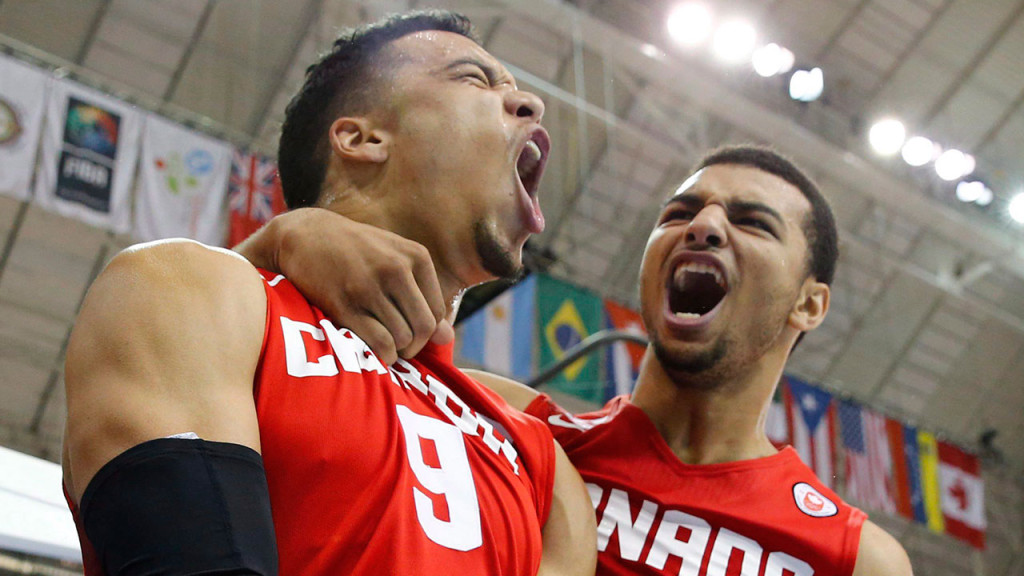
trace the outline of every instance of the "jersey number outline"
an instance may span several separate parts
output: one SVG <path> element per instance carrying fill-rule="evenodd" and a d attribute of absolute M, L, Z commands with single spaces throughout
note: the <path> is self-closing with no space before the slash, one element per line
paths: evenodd
<path fill-rule="evenodd" d="M 476 488 L 462 432 L 455 426 L 434 418 L 421 415 L 402 405 L 397 405 L 396 409 L 405 438 L 406 454 L 410 467 L 420 484 L 431 493 L 443 497 L 448 506 L 448 520 L 438 518 L 434 513 L 433 499 L 417 487 L 412 487 L 417 518 L 424 533 L 432 541 L 447 548 L 459 551 L 469 551 L 482 546 L 482 532 L 479 505 Z M 439 467 L 430 466 L 425 462 L 420 440 L 432 441 L 437 453 Z"/>

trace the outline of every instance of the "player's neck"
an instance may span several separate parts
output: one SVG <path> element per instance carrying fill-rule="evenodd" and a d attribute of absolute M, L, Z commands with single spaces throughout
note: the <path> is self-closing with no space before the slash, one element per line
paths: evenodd
<path fill-rule="evenodd" d="M 713 387 L 690 386 L 677 375 L 668 374 L 650 352 L 643 365 L 632 401 L 647 414 L 668 445 L 680 460 L 688 464 L 708 464 L 753 459 L 773 454 L 777 451 L 768 441 L 764 432 L 764 418 L 774 385 L 781 372 L 781 365 L 773 367 L 766 362 L 734 376 Z"/>
<path fill-rule="evenodd" d="M 354 221 L 379 228 L 409 239 L 426 244 L 411 231 L 401 217 L 396 217 L 384 207 L 385 203 L 372 201 L 372 195 L 342 192 L 334 195 L 324 195 L 330 201 L 321 205 L 325 208 L 334 211 Z M 438 280 L 446 308 L 446 316 L 450 322 L 454 322 L 461 296 L 467 287 L 458 275 L 436 257 L 437 249 L 427 245 Z"/>

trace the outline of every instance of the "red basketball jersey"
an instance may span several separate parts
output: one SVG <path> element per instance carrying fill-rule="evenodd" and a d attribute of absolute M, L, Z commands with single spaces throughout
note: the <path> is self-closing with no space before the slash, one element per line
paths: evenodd
<path fill-rule="evenodd" d="M 452 348 L 429 345 L 413 360 L 386 366 L 350 330 L 337 329 L 284 278 L 264 272 L 268 301 L 266 337 L 254 389 L 263 456 L 270 492 L 282 575 L 525 575 L 537 573 L 542 548 L 541 531 L 549 509 L 554 475 L 554 442 L 545 424 L 511 409 L 502 399 L 453 367 Z"/>
<path fill-rule="evenodd" d="M 572 417 L 544 394 L 528 405 L 527 412 L 545 421 L 584 479 L 597 513 L 599 560 L 598 575 L 771 576 L 838 576 L 852 574 L 865 514 L 843 502 L 818 480 L 790 446 L 766 458 L 707 465 L 686 465 L 675 456 L 645 413 L 623 396 L 612 400 L 600 411 Z"/>

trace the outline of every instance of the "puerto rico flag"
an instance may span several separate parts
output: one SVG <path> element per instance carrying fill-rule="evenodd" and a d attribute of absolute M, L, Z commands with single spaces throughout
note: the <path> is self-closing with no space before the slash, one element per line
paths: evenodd
<path fill-rule="evenodd" d="M 787 375 L 785 379 L 788 384 L 784 392 L 784 398 L 788 420 L 790 441 L 799 454 L 804 463 L 813 470 L 821 482 L 831 489 L 835 488 L 835 422 L 836 418 L 831 395 L 826 391 L 813 387 Z"/>
<path fill-rule="evenodd" d="M 270 158 L 259 154 L 246 152 L 234 149 L 231 172 L 229 183 L 229 230 L 227 246 L 231 247 L 238 244 L 276 215 L 284 212 L 286 208 L 275 162 Z"/>

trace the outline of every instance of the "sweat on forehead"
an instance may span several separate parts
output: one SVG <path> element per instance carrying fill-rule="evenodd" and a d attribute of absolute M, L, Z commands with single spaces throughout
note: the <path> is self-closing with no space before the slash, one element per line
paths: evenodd
<path fill-rule="evenodd" d="M 492 83 L 512 82 L 512 76 L 499 61 L 473 40 L 460 35 L 442 31 L 431 30 L 413 33 L 398 39 L 391 43 L 381 51 L 384 58 L 378 65 L 396 67 L 408 64 L 421 65 L 427 67 L 433 72 L 449 69 L 462 65 L 475 66 L 484 71 Z"/>

